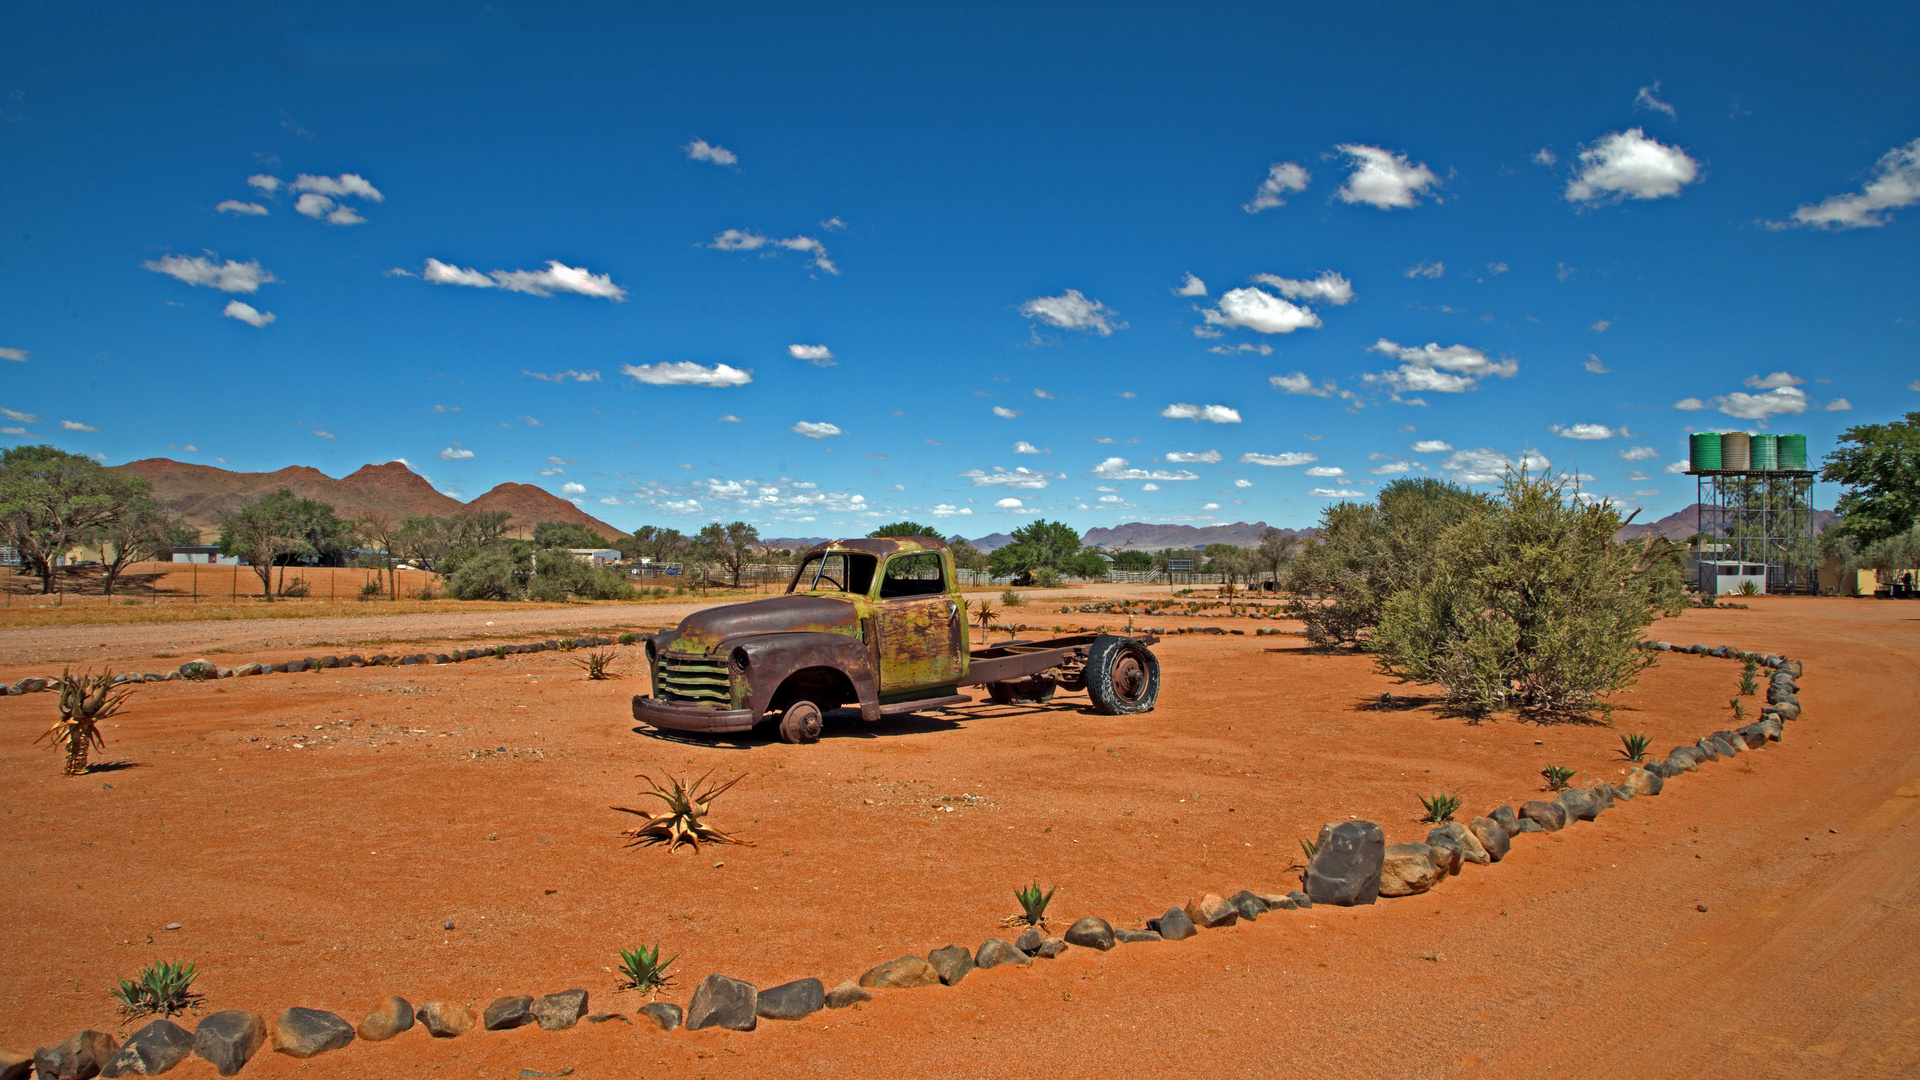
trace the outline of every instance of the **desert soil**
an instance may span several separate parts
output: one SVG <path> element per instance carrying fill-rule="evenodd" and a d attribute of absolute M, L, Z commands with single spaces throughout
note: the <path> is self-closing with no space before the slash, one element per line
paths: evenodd
<path fill-rule="evenodd" d="M 1390 842 L 1424 839 L 1418 796 L 1457 792 L 1470 814 L 1535 797 L 1547 763 L 1617 779 L 1621 732 L 1646 731 L 1660 752 L 1729 723 L 1737 663 L 1667 655 L 1621 701 L 1615 728 L 1452 718 L 1354 656 L 1309 653 L 1296 638 L 1252 637 L 1257 622 L 1161 617 L 1141 624 L 1227 626 L 1246 636 L 1166 638 L 1161 707 L 1146 717 L 1098 717 L 1072 695 L 1037 710 L 980 704 L 868 725 L 837 714 L 820 744 L 674 738 L 633 724 L 627 699 L 647 688 L 638 648 L 618 648 L 624 681 L 588 682 L 566 654 L 144 686 L 105 728 L 104 769 L 70 780 L 36 736 L 53 717 L 50 694 L 0 699 L 0 866 L 0 1048 L 26 1052 L 87 1027 L 125 1033 L 105 990 L 156 957 L 197 962 L 202 1010 L 326 1007 L 356 1023 L 384 994 L 485 1005 L 499 995 L 588 988 L 594 1009 L 633 1013 L 645 997 L 615 991 L 617 949 L 657 941 L 678 958 L 667 1000 L 683 1003 L 700 977 L 717 971 L 764 987 L 812 975 L 833 986 L 888 958 L 1001 935 L 1018 885 L 1056 886 L 1055 930 L 1088 913 L 1130 927 L 1200 893 L 1296 888 L 1299 840 L 1350 816 L 1381 822 Z M 969 974 L 958 987 L 882 992 L 873 1003 L 744 1032 L 657 1032 L 640 1022 L 430 1038 L 420 1029 L 303 1063 L 265 1051 L 241 1075 L 518 1077 L 523 1068 L 582 1077 L 942 1076 L 1896 1077 L 1920 1070 L 1920 724 L 1920 604 L 1761 597 L 1746 610 L 1689 611 L 1651 634 L 1802 657 L 1805 719 L 1788 724 L 1785 742 L 1718 762 L 1563 833 L 1521 836 L 1505 864 L 1469 868 L 1425 895 L 1360 908 L 1281 912 L 1179 943 L 1135 945 Z M 43 673 L 48 656 L 156 671 L 218 647 L 223 664 L 347 651 L 353 641 L 546 637 L 570 612 L 433 616 L 0 631 L 0 679 Z M 646 773 L 743 777 L 710 820 L 754 843 L 675 852 L 621 846 Z M 627 614 L 595 607 L 591 625 L 652 629 L 680 613 L 654 604 Z M 1020 620 L 1077 627 L 1099 619 L 1028 608 Z M 212 1077 L 197 1058 L 171 1075 Z"/>

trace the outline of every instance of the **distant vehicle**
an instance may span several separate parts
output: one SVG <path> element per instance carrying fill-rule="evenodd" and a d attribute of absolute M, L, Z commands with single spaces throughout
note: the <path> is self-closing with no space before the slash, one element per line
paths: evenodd
<path fill-rule="evenodd" d="M 807 551 L 786 595 L 707 609 L 645 640 L 653 693 L 632 698 L 633 717 L 656 728 L 709 733 L 741 732 L 775 721 L 782 741 L 807 744 L 819 739 L 824 711 L 856 705 L 863 720 L 972 701 L 957 690 L 983 684 L 996 704 L 1039 703 L 1051 700 L 1057 688 L 1087 692 L 1097 713 L 1142 714 L 1156 707 L 1160 667 L 1150 647 L 1158 638 L 1083 634 L 970 648 L 967 606 L 957 589 L 951 554 L 938 538 L 839 539 Z"/>

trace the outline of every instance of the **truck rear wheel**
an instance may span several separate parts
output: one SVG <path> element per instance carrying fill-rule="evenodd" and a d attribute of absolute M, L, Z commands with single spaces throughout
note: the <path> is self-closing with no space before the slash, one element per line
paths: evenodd
<path fill-rule="evenodd" d="M 819 707 L 810 701 L 801 700 L 791 703 L 781 715 L 778 728 L 781 741 L 792 744 L 808 744 L 817 742 L 823 729 L 823 714 Z"/>
<path fill-rule="evenodd" d="M 1004 705 L 1025 704 L 1043 704 L 1052 700 L 1058 683 L 1052 677 L 1037 675 L 1019 679 L 991 683 L 986 686 L 992 703 Z"/>
<path fill-rule="evenodd" d="M 1102 634 L 1090 646 L 1085 668 L 1087 690 L 1097 713 L 1112 715 L 1136 714 L 1152 711 L 1156 705 L 1160 679 L 1157 657 L 1145 646 L 1129 638 Z"/>

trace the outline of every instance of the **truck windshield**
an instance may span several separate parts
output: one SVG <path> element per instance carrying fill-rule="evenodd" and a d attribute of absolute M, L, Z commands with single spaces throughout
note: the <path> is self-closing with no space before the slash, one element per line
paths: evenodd
<path fill-rule="evenodd" d="M 865 595 L 869 590 L 876 567 L 875 556 L 853 552 L 830 551 L 807 558 L 790 588 L 790 592 L 835 591 Z"/>

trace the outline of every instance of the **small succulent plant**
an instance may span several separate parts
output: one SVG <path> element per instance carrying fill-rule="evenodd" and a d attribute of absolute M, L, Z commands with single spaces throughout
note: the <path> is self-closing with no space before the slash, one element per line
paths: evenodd
<path fill-rule="evenodd" d="M 609 670 L 618 656 L 611 651 L 595 651 L 584 657 L 574 658 L 572 662 L 584 670 L 589 680 L 603 680 L 620 677 Z"/>
<path fill-rule="evenodd" d="M 1540 772 L 1547 782 L 1547 790 L 1556 792 L 1566 789 L 1575 774 L 1575 770 L 1557 765 L 1549 765 Z"/>
<path fill-rule="evenodd" d="M 642 794 L 660 799 L 667 805 L 667 813 L 655 815 L 645 810 L 626 807 L 612 807 L 615 811 L 633 814 L 646 819 L 642 824 L 621 834 L 633 838 L 630 847 L 642 844 L 665 844 L 671 852 L 683 844 L 692 846 L 697 853 L 701 842 L 751 845 L 751 842 L 716 830 L 704 824 L 703 819 L 709 814 L 712 802 L 742 779 L 744 774 L 724 783 L 708 784 L 711 771 L 692 783 L 673 777 L 664 785 L 642 774 L 650 788 Z"/>
<path fill-rule="evenodd" d="M 622 979 L 621 988 L 649 992 L 666 987 L 672 979 L 665 970 L 678 958 L 678 954 L 664 961 L 660 960 L 661 946 L 657 943 L 650 949 L 643 944 L 636 949 L 620 949 L 621 963 L 619 973 Z"/>
<path fill-rule="evenodd" d="M 104 741 L 97 728 L 97 722 L 116 714 L 135 687 L 127 684 L 116 685 L 110 666 L 96 676 L 90 670 L 79 677 L 73 677 L 67 668 L 57 682 L 59 719 L 34 741 L 49 740 L 54 748 L 66 752 L 68 759 L 63 773 L 71 777 L 88 773 L 90 750 L 96 747 L 104 748 Z"/>
<path fill-rule="evenodd" d="M 1420 802 L 1425 811 L 1422 822 L 1445 823 L 1450 821 L 1461 805 L 1461 799 L 1455 795 L 1438 794 L 1430 797 L 1421 797 Z"/>
<path fill-rule="evenodd" d="M 122 1013 L 130 1017 L 148 1014 L 171 1016 L 187 1010 L 196 995 L 191 994 L 190 988 L 197 977 L 197 966 L 183 962 L 168 963 L 156 960 L 144 969 L 136 980 L 120 980 L 111 995 L 120 1002 Z"/>
<path fill-rule="evenodd" d="M 1059 886 L 1042 893 L 1036 881 L 1026 887 L 1016 890 L 1015 895 L 1023 910 L 1023 917 L 1028 926 L 1044 926 L 1046 909 Z"/>
<path fill-rule="evenodd" d="M 1631 762 L 1640 762 L 1644 760 L 1651 744 L 1650 736 L 1640 733 L 1632 733 L 1621 736 L 1624 757 Z"/>

